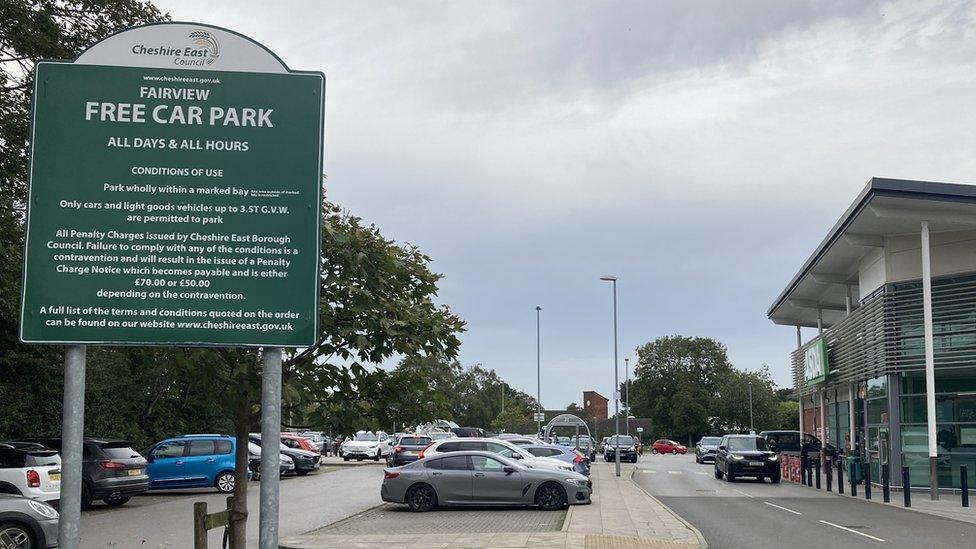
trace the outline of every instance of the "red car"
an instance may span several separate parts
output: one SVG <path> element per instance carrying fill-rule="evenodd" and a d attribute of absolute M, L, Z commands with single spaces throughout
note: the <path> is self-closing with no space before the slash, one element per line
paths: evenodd
<path fill-rule="evenodd" d="M 652 454 L 659 454 L 669 453 L 674 454 L 685 454 L 687 450 L 686 446 L 680 444 L 674 441 L 666 439 L 657 439 L 652 445 Z"/>
<path fill-rule="evenodd" d="M 319 454 L 320 452 L 310 440 L 295 434 L 286 432 L 280 434 L 282 444 L 290 448 L 295 449 L 302 450 Z"/>

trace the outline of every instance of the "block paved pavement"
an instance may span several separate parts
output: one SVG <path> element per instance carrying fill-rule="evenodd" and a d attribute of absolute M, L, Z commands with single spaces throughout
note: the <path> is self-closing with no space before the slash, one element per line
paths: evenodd
<path fill-rule="evenodd" d="M 315 531 L 281 540 L 281 547 L 288 549 L 323 549 L 337 547 L 349 549 L 416 545 L 434 549 L 462 548 L 475 549 L 529 548 L 542 549 L 647 549 L 661 548 L 690 549 L 706 546 L 700 533 L 632 481 L 633 466 L 623 466 L 620 478 L 614 476 L 614 464 L 599 462 L 593 465 L 591 472 L 594 489 L 591 505 L 570 505 L 560 531 L 541 532 L 531 521 L 511 521 L 511 513 L 540 513 L 534 510 L 492 509 L 462 510 L 449 511 L 459 517 L 465 514 L 477 514 L 477 520 L 452 520 L 459 530 L 434 533 L 397 533 L 396 525 L 388 521 L 392 517 L 402 521 L 405 529 L 412 532 L 417 531 L 406 527 L 419 516 L 410 512 L 395 513 L 385 509 L 383 526 L 382 534 L 344 533 L 355 516 Z M 519 531 L 530 528 L 534 531 Z"/>

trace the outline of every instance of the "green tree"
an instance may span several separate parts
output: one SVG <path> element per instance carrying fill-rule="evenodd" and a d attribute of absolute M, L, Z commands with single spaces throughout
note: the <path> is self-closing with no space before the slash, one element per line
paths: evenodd
<path fill-rule="evenodd" d="M 506 406 L 506 409 L 497 416 L 491 423 L 491 429 L 500 432 L 515 432 L 522 428 L 527 424 L 528 412 L 520 406 Z"/>
<path fill-rule="evenodd" d="M 720 382 L 718 390 L 719 397 L 712 410 L 715 426 L 718 430 L 745 432 L 752 426 L 758 431 L 774 428 L 781 424 L 780 400 L 775 390 L 768 368 L 757 371 L 744 371 L 734 370 Z M 749 398 L 750 384 L 751 382 L 753 424 L 750 424 L 750 409 Z"/>

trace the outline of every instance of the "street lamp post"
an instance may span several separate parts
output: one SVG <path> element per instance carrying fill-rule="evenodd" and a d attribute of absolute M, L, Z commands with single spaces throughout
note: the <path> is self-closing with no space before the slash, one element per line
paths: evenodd
<path fill-rule="evenodd" d="M 749 399 L 750 415 L 750 434 L 754 433 L 753 405 L 752 394 L 752 383 L 751 380 L 748 384 Z"/>
<path fill-rule="evenodd" d="M 629 420 L 631 415 L 630 411 L 629 400 L 629 358 L 625 358 L 625 395 L 624 408 L 626 413 L 625 426 L 626 435 L 630 436 L 629 429 Z"/>
<path fill-rule="evenodd" d="M 620 465 L 619 417 L 619 391 L 618 368 L 617 337 L 617 293 L 616 288 L 617 276 L 606 275 L 599 278 L 603 281 L 608 281 L 612 283 L 613 291 L 613 316 L 614 338 L 614 388 L 615 432 L 612 440 L 616 441 L 615 452 L 615 474 L 618 478 L 621 472 Z"/>
<path fill-rule="evenodd" d="M 541 306 L 536 306 L 537 318 L 537 405 L 538 409 L 537 412 L 542 413 L 541 394 L 541 329 Z M 541 420 L 537 420 L 537 433 L 541 433 Z"/>

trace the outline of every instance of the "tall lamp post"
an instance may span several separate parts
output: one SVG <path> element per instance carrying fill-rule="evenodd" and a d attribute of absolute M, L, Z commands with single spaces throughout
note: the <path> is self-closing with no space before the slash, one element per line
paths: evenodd
<path fill-rule="evenodd" d="M 541 394 L 541 329 L 541 306 L 536 306 L 537 318 L 537 401 L 538 413 L 542 413 Z M 537 420 L 537 433 L 541 433 L 541 420 Z"/>
<path fill-rule="evenodd" d="M 748 384 L 749 401 L 750 415 L 750 434 L 754 433 L 753 405 L 752 394 L 752 383 L 751 380 Z"/>
<path fill-rule="evenodd" d="M 610 275 L 603 275 L 599 280 L 611 282 L 613 289 L 613 316 L 614 338 L 614 398 L 615 420 L 615 433 L 612 440 L 616 442 L 614 455 L 615 457 L 615 475 L 619 478 L 621 470 L 620 465 L 619 419 L 619 391 L 618 368 L 617 337 L 617 294 L 616 287 L 617 277 Z"/>
<path fill-rule="evenodd" d="M 625 431 L 628 436 L 630 435 L 629 428 L 630 411 L 629 400 L 629 358 L 625 358 L 625 393 L 624 408 L 626 413 L 625 426 Z"/>

